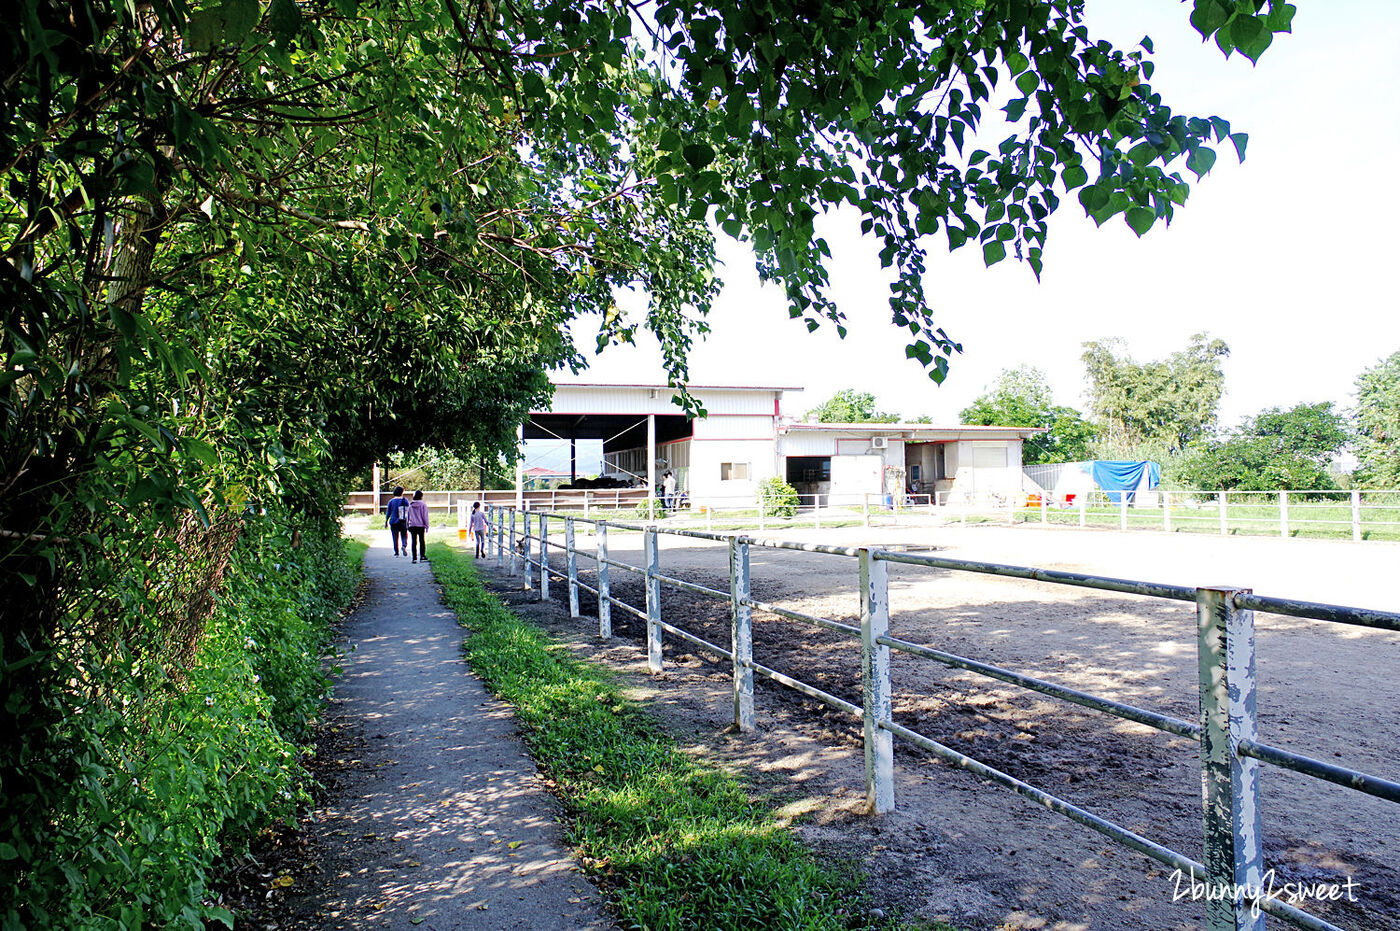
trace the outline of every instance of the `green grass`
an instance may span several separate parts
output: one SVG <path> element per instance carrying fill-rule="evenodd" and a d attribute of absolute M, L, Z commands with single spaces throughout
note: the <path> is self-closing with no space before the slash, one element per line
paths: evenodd
<path fill-rule="evenodd" d="M 581 861 L 606 888 L 625 926 L 650 929 L 733 928 L 831 929 L 908 927 L 885 919 L 871 920 L 861 907 L 858 877 L 853 869 L 831 869 L 819 863 L 782 822 L 733 775 L 681 753 L 660 725 L 619 694 L 617 682 L 607 670 L 575 658 L 536 627 L 519 618 L 483 589 L 469 560 L 454 545 L 431 543 L 432 565 L 447 601 L 471 633 L 464 646 L 469 663 L 495 694 L 512 704 L 535 758 L 555 784 L 568 812 L 568 831 Z"/>
<path fill-rule="evenodd" d="M 343 537 L 343 544 L 346 561 L 354 572 L 357 578 L 361 575 L 365 556 L 370 544 L 359 537 Z"/>

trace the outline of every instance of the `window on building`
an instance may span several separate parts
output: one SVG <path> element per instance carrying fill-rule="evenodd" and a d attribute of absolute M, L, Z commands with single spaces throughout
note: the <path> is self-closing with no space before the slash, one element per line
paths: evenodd
<path fill-rule="evenodd" d="M 734 462 L 722 462 L 720 465 L 720 480 L 725 481 L 748 480 L 749 476 L 749 463 L 745 462 L 740 463 Z"/>

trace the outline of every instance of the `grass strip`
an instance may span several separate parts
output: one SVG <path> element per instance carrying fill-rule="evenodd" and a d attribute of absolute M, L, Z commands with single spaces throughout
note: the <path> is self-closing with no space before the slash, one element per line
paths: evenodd
<path fill-rule="evenodd" d="M 451 545 L 430 544 L 431 564 L 448 604 L 471 633 L 464 646 L 468 661 L 494 693 L 512 705 L 536 760 L 553 781 L 568 811 L 568 831 L 582 861 L 605 883 L 626 926 L 650 929 L 738 928 L 831 929 L 908 927 L 888 919 L 874 917 L 860 904 L 859 881 L 854 871 L 823 867 L 767 807 L 755 803 L 738 778 L 680 752 L 662 727 L 618 693 L 616 678 L 608 671 L 572 656 L 543 631 L 518 617 L 481 586 L 470 558 Z"/>

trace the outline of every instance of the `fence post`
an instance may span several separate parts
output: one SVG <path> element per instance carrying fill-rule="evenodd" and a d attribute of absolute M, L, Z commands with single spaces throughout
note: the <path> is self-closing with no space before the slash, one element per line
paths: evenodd
<path fill-rule="evenodd" d="M 531 537 L 532 532 L 530 516 L 527 510 L 522 519 L 522 552 L 521 557 L 524 574 L 524 588 L 529 591 L 534 587 L 532 579 L 533 571 Z"/>
<path fill-rule="evenodd" d="M 1082 491 L 1077 495 L 1078 505 L 1078 520 L 1080 528 L 1087 526 L 1087 501 L 1088 493 Z"/>
<path fill-rule="evenodd" d="M 568 597 L 570 617 L 576 618 L 580 617 L 579 606 L 579 588 L 578 584 L 574 521 L 573 517 L 566 517 L 565 522 L 566 568 L 568 587 Z"/>
<path fill-rule="evenodd" d="M 765 522 L 766 518 L 766 493 L 760 493 L 759 502 L 758 529 L 762 533 L 766 528 Z"/>
<path fill-rule="evenodd" d="M 754 694 L 754 675 L 751 667 L 752 659 L 752 608 L 744 601 L 750 597 L 750 558 L 748 541 L 732 536 L 729 541 L 729 559 L 731 590 L 731 646 L 733 654 L 733 706 L 735 727 L 742 732 L 751 732 L 755 725 Z"/>
<path fill-rule="evenodd" d="M 1043 526 L 1048 525 L 1048 492 L 1042 490 L 1040 497 L 1040 521 Z"/>
<path fill-rule="evenodd" d="M 467 518 L 465 500 L 459 499 L 457 503 L 457 522 L 459 531 L 467 529 Z"/>
<path fill-rule="evenodd" d="M 517 562 L 518 550 L 516 525 L 517 519 L 517 510 L 512 506 L 509 511 L 509 576 L 514 577 L 517 572 Z"/>
<path fill-rule="evenodd" d="M 505 554 L 504 539 L 505 529 L 501 506 L 493 506 L 493 527 L 496 545 L 496 563 L 498 569 L 504 565 Z"/>
<path fill-rule="evenodd" d="M 663 667 L 661 628 L 660 582 L 656 577 L 659 572 L 659 540 L 655 527 L 649 527 L 644 530 L 645 576 L 645 586 L 647 621 L 646 629 L 649 672 L 660 673 Z"/>
<path fill-rule="evenodd" d="M 599 593 L 598 609 L 599 637 L 605 639 L 612 637 L 611 622 L 611 606 L 606 523 L 601 521 L 596 525 L 597 555 L 597 577 Z"/>
<path fill-rule="evenodd" d="M 1172 532 L 1170 502 L 1170 491 L 1162 490 L 1163 520 L 1163 530 L 1166 532 Z"/>
<path fill-rule="evenodd" d="M 1279 493 L 1280 529 L 1280 536 L 1284 538 L 1289 538 L 1289 503 L 1288 492 L 1282 489 Z"/>
<path fill-rule="evenodd" d="M 1128 527 L 1128 493 L 1125 491 L 1119 491 L 1120 499 L 1120 531 L 1127 531 Z"/>
<path fill-rule="evenodd" d="M 549 569 L 548 534 L 548 513 L 541 511 L 539 517 L 539 558 L 540 580 L 540 599 L 547 602 L 550 598 L 550 589 L 551 579 Z"/>
<path fill-rule="evenodd" d="M 1352 537 L 1354 542 L 1359 542 L 1362 540 L 1361 519 L 1361 492 L 1358 490 L 1352 490 L 1350 495 L 1351 501 L 1351 513 Z"/>
<path fill-rule="evenodd" d="M 865 527 L 870 527 L 870 518 L 869 495 L 867 491 L 864 495 L 863 504 L 863 522 Z"/>
<path fill-rule="evenodd" d="M 705 506 L 706 524 L 706 532 L 712 532 L 712 523 L 713 507 L 709 505 Z"/>
<path fill-rule="evenodd" d="M 814 507 L 815 529 L 820 530 L 821 528 L 821 496 L 819 493 L 814 495 Z"/>
<path fill-rule="evenodd" d="M 869 814 L 884 814 L 894 810 L 893 761 L 893 735 L 879 725 L 890 721 L 892 714 L 890 670 L 890 648 L 877 642 L 889 631 L 888 564 L 874 558 L 869 546 L 860 549 L 862 660 L 863 736 L 867 801 Z"/>
<path fill-rule="evenodd" d="M 1197 590 L 1199 643 L 1198 660 L 1201 702 L 1205 881 L 1209 890 L 1260 889 L 1263 882 L 1263 863 L 1259 807 L 1258 761 L 1238 754 L 1239 741 L 1256 739 L 1256 689 L 1253 611 L 1236 608 L 1233 598 L 1243 589 L 1201 588 Z M 1255 914 L 1248 901 L 1227 893 L 1223 896 L 1208 896 L 1205 927 L 1210 931 L 1264 931 L 1263 914 Z"/>

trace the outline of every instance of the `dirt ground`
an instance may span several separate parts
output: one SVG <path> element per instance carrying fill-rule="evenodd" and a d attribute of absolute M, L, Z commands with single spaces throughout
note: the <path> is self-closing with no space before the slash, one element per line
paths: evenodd
<path fill-rule="evenodd" d="M 758 679 L 758 732 L 752 737 L 725 732 L 731 718 L 728 663 L 667 637 L 664 674 L 645 675 L 641 622 L 615 608 L 613 641 L 596 638 L 596 600 L 582 592 L 582 620 L 567 619 L 564 584 L 554 582 L 552 609 L 509 597 L 584 652 L 631 676 L 641 697 L 705 755 L 733 764 L 781 800 L 809 843 L 834 856 L 862 864 L 874 901 L 912 918 L 939 919 L 965 929 L 1199 929 L 1204 910 L 1176 893 L 1170 869 L 896 739 L 896 813 L 875 820 L 864 815 L 860 723 L 788 689 Z M 976 574 L 890 565 L 892 633 L 900 637 L 1189 720 L 1198 715 L 1194 606 Z M 896 721 L 1198 860 L 1202 841 L 1198 747 L 1192 742 L 898 652 L 894 656 Z M 940 529 L 853 529 L 789 534 L 789 538 L 847 545 L 904 545 L 949 556 L 1191 585 L 1230 584 L 1263 594 L 1395 610 L 1400 545 L 1188 536 L 1068 529 L 952 527 Z M 1400 635 L 1263 614 L 1257 616 L 1261 740 L 1393 780 L 1400 779 L 1394 748 L 1400 744 Z M 1267 865 L 1277 870 L 1277 882 L 1354 882 L 1355 903 L 1297 903 L 1344 928 L 1400 930 L 1400 807 L 1269 766 L 1261 776 Z M 855 559 L 753 547 L 754 598 L 816 615 L 859 623 Z M 859 704 L 859 645 L 844 635 L 758 613 L 755 618 L 755 660 Z M 727 551 L 721 544 L 663 536 L 661 572 L 727 591 Z M 728 603 L 666 588 L 662 618 L 721 645 L 728 644 Z M 636 606 L 644 601 L 637 577 L 613 569 L 612 593 Z M 612 558 L 640 564 L 640 536 L 613 533 Z M 496 588 L 509 595 L 520 583 L 496 572 Z M 581 579 L 593 582 L 592 564 L 580 558 Z"/>

